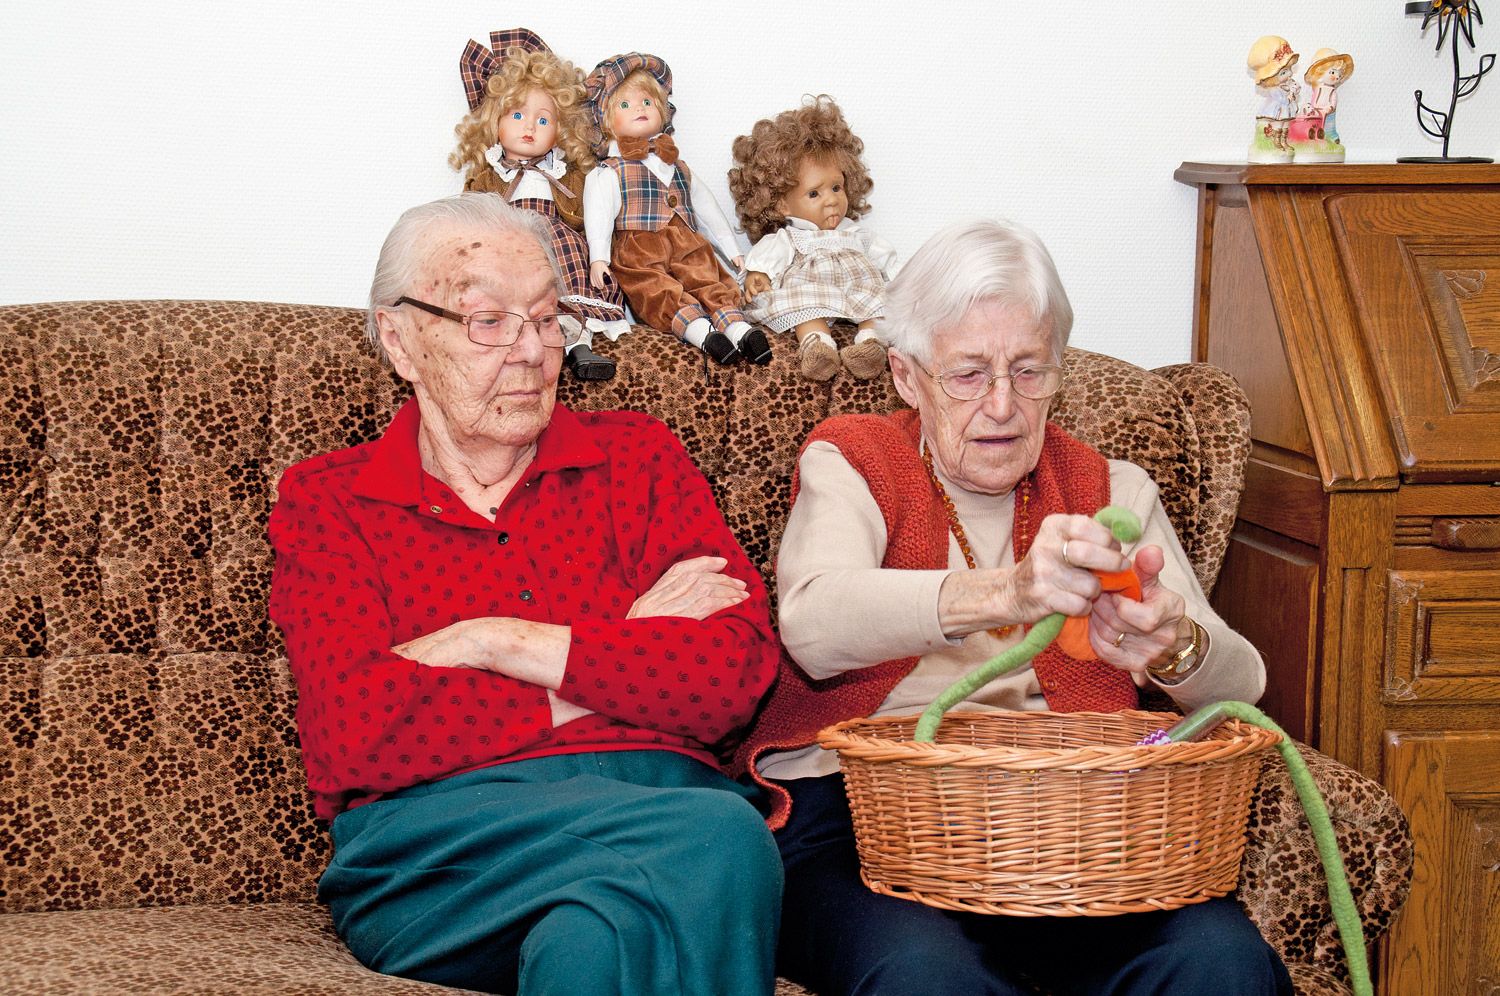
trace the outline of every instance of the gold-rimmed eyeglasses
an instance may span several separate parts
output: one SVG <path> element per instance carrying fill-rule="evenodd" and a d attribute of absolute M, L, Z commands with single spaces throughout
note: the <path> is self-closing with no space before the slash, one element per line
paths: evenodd
<path fill-rule="evenodd" d="M 401 296 L 390 307 L 397 307 L 407 304 L 433 315 L 455 321 L 463 325 L 470 340 L 476 344 L 493 347 L 509 346 L 516 343 L 528 325 L 534 327 L 542 344 L 548 347 L 562 347 L 565 343 L 565 334 L 561 321 L 566 313 L 552 313 L 532 318 L 506 311 L 477 311 L 466 316 L 407 296 Z"/>
<path fill-rule="evenodd" d="M 1044 400 L 1053 396 L 1060 390 L 1064 380 L 1064 371 L 1061 366 L 1050 364 L 1029 365 L 1001 374 L 994 374 L 982 367 L 963 367 L 935 373 L 913 360 L 916 366 L 935 380 L 946 395 L 955 401 L 975 401 L 987 396 L 997 381 L 1007 380 L 1012 390 L 1021 397 L 1031 400 Z"/>

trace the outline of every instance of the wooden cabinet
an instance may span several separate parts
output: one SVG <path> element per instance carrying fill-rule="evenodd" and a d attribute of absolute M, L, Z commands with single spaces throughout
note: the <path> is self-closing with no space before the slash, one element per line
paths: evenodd
<path fill-rule="evenodd" d="M 1223 166 L 1186 163 L 1175 178 L 1199 189 L 1194 354 L 1233 373 L 1251 399 L 1253 448 L 1240 513 L 1214 600 L 1217 609 L 1261 648 L 1268 665 L 1267 710 L 1298 736 L 1386 783 L 1411 818 L 1417 852 L 1412 898 L 1383 946 L 1381 990 L 1399 995 L 1494 991 L 1500 984 L 1500 630 L 1500 166 L 1351 165 Z"/>

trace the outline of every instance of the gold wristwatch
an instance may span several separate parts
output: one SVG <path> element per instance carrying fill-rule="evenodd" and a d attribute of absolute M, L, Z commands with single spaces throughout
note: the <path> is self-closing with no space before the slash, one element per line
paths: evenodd
<path fill-rule="evenodd" d="M 1181 682 L 1200 666 L 1207 654 L 1209 641 L 1208 634 L 1196 621 L 1188 618 L 1192 633 L 1189 645 L 1162 662 L 1147 665 L 1147 671 L 1154 680 L 1162 684 L 1171 685 Z"/>

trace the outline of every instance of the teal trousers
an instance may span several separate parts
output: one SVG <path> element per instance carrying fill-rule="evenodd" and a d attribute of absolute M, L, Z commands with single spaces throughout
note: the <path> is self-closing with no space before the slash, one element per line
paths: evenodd
<path fill-rule="evenodd" d="M 337 816 L 333 823 L 334 856 L 318 887 L 339 934 L 362 964 L 383 973 L 489 992 L 532 994 L 678 994 L 731 996 L 772 993 L 783 872 L 777 847 L 747 789 L 695 760 L 671 752 L 647 750 L 564 755 L 503 764 L 404 790 Z"/>

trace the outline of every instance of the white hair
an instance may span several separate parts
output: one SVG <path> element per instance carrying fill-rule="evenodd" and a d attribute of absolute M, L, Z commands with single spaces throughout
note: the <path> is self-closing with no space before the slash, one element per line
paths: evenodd
<path fill-rule="evenodd" d="M 381 309 L 389 309 L 395 300 L 411 291 L 422 276 L 426 244 L 434 234 L 458 229 L 488 232 L 515 232 L 533 237 L 545 253 L 559 293 L 564 289 L 551 242 L 550 226 L 542 216 L 532 211 L 513 207 L 497 192 L 464 192 L 410 208 L 399 217 L 382 246 L 372 280 L 366 323 L 366 337 L 379 354 L 389 362 L 379 332 L 376 316 Z"/>
<path fill-rule="evenodd" d="M 1060 359 L 1072 328 L 1073 312 L 1050 254 L 1037 236 L 1024 226 L 1001 220 L 978 220 L 948 227 L 929 238 L 885 288 L 883 315 L 875 329 L 883 342 L 921 363 L 931 363 L 933 331 L 956 324 L 976 303 L 989 301 L 1023 309 L 1035 322 L 1049 321 L 1054 352 Z"/>

